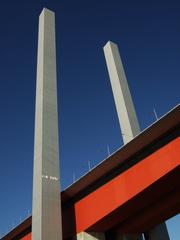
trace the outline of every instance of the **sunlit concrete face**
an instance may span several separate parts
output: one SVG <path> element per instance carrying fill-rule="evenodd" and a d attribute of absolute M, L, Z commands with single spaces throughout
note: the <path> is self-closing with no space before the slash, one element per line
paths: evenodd
<path fill-rule="evenodd" d="M 73 240 L 105 240 L 105 234 L 103 233 L 89 232 L 91 233 L 84 232 L 82 232 L 78 234 L 77 235 Z"/>
<path fill-rule="evenodd" d="M 123 66 L 117 45 L 114 43 L 109 41 L 104 47 L 104 52 L 110 79 L 112 89 L 115 103 L 118 116 L 122 134 L 123 140 L 125 144 L 132 140 L 136 135 L 140 133 L 140 130 L 135 110 L 133 102 L 131 96 Z"/>
<path fill-rule="evenodd" d="M 62 240 L 61 215 L 60 186 L 59 165 L 59 159 L 58 126 L 57 101 L 57 91 L 56 68 L 56 58 L 55 35 L 55 16 L 53 12 L 47 9 L 43 9 L 42 13 L 40 14 L 39 21 L 38 53 L 37 72 L 36 95 L 35 129 L 34 158 L 33 192 L 32 230 L 32 240 L 48 240 L 50 239 L 57 240 Z"/>

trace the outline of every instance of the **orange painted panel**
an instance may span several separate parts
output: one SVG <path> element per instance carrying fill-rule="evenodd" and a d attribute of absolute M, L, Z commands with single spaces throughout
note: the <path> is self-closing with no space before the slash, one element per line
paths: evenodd
<path fill-rule="evenodd" d="M 75 204 L 75 211 L 76 229 L 77 233 L 85 230 L 109 214 L 114 210 L 118 208 L 132 198 L 147 188 L 152 184 L 159 179 L 164 176 L 178 166 L 180 162 L 180 139 L 179 137 L 174 140 L 161 148 L 144 159 L 116 177 L 76 203 Z"/>
<path fill-rule="evenodd" d="M 31 234 L 30 232 L 29 234 L 25 236 L 22 238 L 20 239 L 23 240 L 31 240 L 32 239 Z"/>

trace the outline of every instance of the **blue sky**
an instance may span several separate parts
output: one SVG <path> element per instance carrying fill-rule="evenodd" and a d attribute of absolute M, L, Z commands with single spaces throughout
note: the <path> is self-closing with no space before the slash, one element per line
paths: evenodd
<path fill-rule="evenodd" d="M 159 117 L 179 103 L 180 75 L 179 61 L 180 57 L 180 2 L 175 0 L 129 1 L 114 0 L 108 1 L 88 1 L 79 0 L 75 1 L 63 0 L 39 1 L 1 0 L 0 29 L 0 134 L 0 161 L 1 165 L 0 172 L 0 233 L 2 234 L 25 217 L 31 208 L 32 186 L 33 144 L 35 92 L 37 46 L 38 17 L 43 7 L 47 7 L 56 12 L 57 53 L 58 89 L 61 179 L 63 189 L 73 182 L 73 173 L 77 179 L 88 170 L 88 160 L 93 167 L 107 156 L 107 144 L 112 152 L 119 148 L 122 143 L 116 112 L 102 48 L 108 40 L 114 41 L 118 44 L 142 130 L 156 120 L 153 111 L 154 106 Z M 172 240 L 177 240 L 180 233 L 178 226 L 178 217 L 169 221 L 168 225 Z"/>

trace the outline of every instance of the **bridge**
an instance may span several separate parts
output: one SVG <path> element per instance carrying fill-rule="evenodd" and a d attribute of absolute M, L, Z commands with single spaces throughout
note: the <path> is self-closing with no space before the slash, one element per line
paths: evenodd
<path fill-rule="evenodd" d="M 180 160 L 180 105 L 178 105 L 164 116 L 142 132 L 131 141 L 118 150 L 81 178 L 66 189 L 60 193 L 62 201 L 62 210 L 63 240 L 70 239 L 74 236 L 83 231 L 90 232 L 105 232 L 106 239 L 110 239 L 117 234 L 122 233 L 146 233 L 155 226 L 179 213 L 180 209 L 179 198 L 180 200 L 180 181 L 179 183 L 180 170 L 179 166 Z M 1 239 L 5 240 L 16 239 L 31 240 L 31 216 L 18 226 Z"/>

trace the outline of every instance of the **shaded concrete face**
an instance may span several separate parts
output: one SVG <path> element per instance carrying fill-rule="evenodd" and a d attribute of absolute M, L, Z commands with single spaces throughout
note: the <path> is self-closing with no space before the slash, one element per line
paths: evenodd
<path fill-rule="evenodd" d="M 166 225 L 167 224 L 163 223 L 159 225 L 150 230 L 146 233 L 145 234 L 145 239 L 150 240 L 170 240 Z"/>
<path fill-rule="evenodd" d="M 55 35 L 55 17 L 53 12 L 44 8 L 39 18 L 38 54 L 37 71 L 36 95 L 35 130 L 34 157 L 33 193 L 32 231 L 32 239 L 37 240 L 62 239 L 61 216 L 60 186 L 59 165 L 59 159 L 58 126 L 57 101 L 56 58 Z"/>
<path fill-rule="evenodd" d="M 120 56 L 117 45 L 111 42 L 108 42 L 104 47 L 104 52 L 108 70 L 112 89 L 115 103 L 118 116 L 122 134 L 123 138 L 123 140 L 125 144 L 132 140 L 136 135 L 140 133 L 140 130 L 135 110 L 128 85 L 128 84 Z"/>
<path fill-rule="evenodd" d="M 143 236 L 139 234 L 140 235 L 130 234 L 126 234 L 122 235 L 120 234 L 118 235 L 117 235 L 115 239 L 118 240 L 143 240 Z"/>

